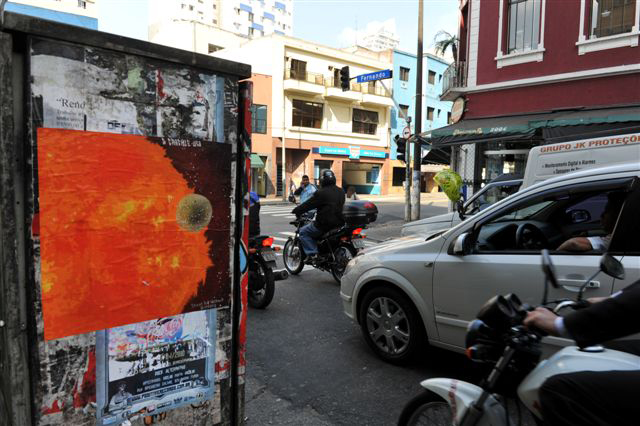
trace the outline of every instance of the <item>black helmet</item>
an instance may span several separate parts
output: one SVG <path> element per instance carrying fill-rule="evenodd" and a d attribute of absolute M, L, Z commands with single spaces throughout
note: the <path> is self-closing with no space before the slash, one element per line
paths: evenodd
<path fill-rule="evenodd" d="M 321 187 L 331 186 L 332 185 L 336 185 L 336 178 L 334 173 L 329 169 L 326 169 L 322 171 L 320 179 L 320 183 Z"/>

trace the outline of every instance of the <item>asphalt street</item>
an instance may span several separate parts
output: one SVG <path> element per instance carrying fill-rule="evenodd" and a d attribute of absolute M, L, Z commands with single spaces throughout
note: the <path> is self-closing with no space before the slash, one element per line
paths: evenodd
<path fill-rule="evenodd" d="M 249 425 L 394 425 L 404 404 L 421 391 L 420 381 L 430 377 L 452 377 L 468 380 L 478 380 L 477 370 L 461 355 L 436 349 L 427 350 L 420 359 L 404 368 L 384 363 L 371 352 L 361 336 L 359 326 L 346 317 L 342 310 L 339 288 L 329 273 L 318 271 L 307 266 L 300 275 L 276 283 L 275 298 L 266 310 L 250 310 L 248 314 L 246 406 L 245 413 Z M 399 235 L 404 208 L 402 203 L 377 203 L 380 213 L 378 221 L 368 231 L 370 246 L 376 240 Z M 293 218 L 286 216 L 292 206 L 262 206 L 261 224 L 262 232 L 276 237 L 276 243 L 283 245 L 292 227 L 288 222 Z M 423 205 L 423 216 L 444 213 L 446 209 L 446 203 Z M 279 256 L 278 267 L 283 267 Z"/>

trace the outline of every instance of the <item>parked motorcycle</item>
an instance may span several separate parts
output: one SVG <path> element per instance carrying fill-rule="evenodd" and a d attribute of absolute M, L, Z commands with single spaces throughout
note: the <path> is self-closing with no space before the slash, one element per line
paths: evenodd
<path fill-rule="evenodd" d="M 540 363 L 540 342 L 544 333 L 525 328 L 522 323 L 530 307 L 521 303 L 514 294 L 491 298 L 479 312 L 476 319 L 469 325 L 466 338 L 467 356 L 474 361 L 493 366 L 490 373 L 478 386 L 458 380 L 443 378 L 427 379 L 420 384 L 426 389 L 405 406 L 399 419 L 398 425 L 457 425 L 461 426 L 486 425 L 494 426 L 515 424 L 504 405 L 509 397 L 517 397 L 539 422 L 543 420 L 539 402 L 539 389 L 546 380 L 553 375 L 583 371 L 637 370 L 640 363 L 640 357 L 600 346 L 581 348 L 574 346 L 566 347 Z M 545 276 L 545 289 L 542 304 L 557 313 L 566 308 L 581 309 L 589 304 L 582 300 L 582 292 L 595 276 L 597 272 L 583 284 L 576 300 L 563 300 L 547 301 L 548 283 L 558 287 L 551 260 L 547 250 L 542 251 L 542 263 Z M 621 263 L 606 253 L 600 261 L 600 271 L 617 279 L 624 279 L 624 269 Z"/>
<path fill-rule="evenodd" d="M 287 270 L 275 270 L 276 266 L 276 258 L 274 248 L 272 248 L 273 242 L 273 238 L 266 236 L 257 236 L 249 238 L 249 247 L 248 266 L 249 270 L 248 291 L 248 302 L 251 307 L 259 309 L 264 309 L 270 304 L 273 298 L 275 290 L 275 281 L 283 280 L 289 277 Z"/>
<path fill-rule="evenodd" d="M 345 225 L 326 233 L 318 239 L 318 259 L 310 263 L 314 268 L 330 272 L 335 280 L 339 283 L 349 261 L 365 246 L 364 241 L 365 235 L 363 231 L 369 223 L 374 222 L 377 217 L 377 207 L 369 201 L 351 201 L 346 203 L 343 209 L 343 214 L 345 218 Z M 289 223 L 297 227 L 294 237 L 289 237 L 284 246 L 283 257 L 285 267 L 290 274 L 296 275 L 300 273 L 305 265 L 306 257 L 299 238 L 299 232 L 302 227 L 314 219 L 308 215 L 301 215 Z"/>

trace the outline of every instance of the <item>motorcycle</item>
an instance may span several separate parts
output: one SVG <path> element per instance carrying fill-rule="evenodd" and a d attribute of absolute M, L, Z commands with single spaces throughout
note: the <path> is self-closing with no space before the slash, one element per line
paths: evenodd
<path fill-rule="evenodd" d="M 531 307 L 521 303 L 515 294 L 493 297 L 482 307 L 475 320 L 469 325 L 466 338 L 467 356 L 473 361 L 492 367 L 489 373 L 479 386 L 454 379 L 434 378 L 421 382 L 424 391 L 405 406 L 398 421 L 399 425 L 437 424 L 466 426 L 481 425 L 496 426 L 514 424 L 505 405 L 509 397 L 517 397 L 539 423 L 543 420 L 538 396 L 540 388 L 547 378 L 559 374 L 583 371 L 637 370 L 640 363 L 640 357 L 600 346 L 581 348 L 574 346 L 566 347 L 539 363 L 541 354 L 540 343 L 545 333 L 523 327 L 522 322 Z M 589 305 L 582 297 L 584 289 L 598 273 L 602 272 L 617 279 L 624 279 L 624 268 L 620 262 L 607 253 L 601 258 L 599 270 L 583 284 L 575 301 L 566 299 L 547 302 L 549 282 L 556 289 L 558 285 L 548 250 L 542 250 L 542 261 L 545 283 L 542 305 L 557 313 L 566 308 L 580 309 Z"/>
<path fill-rule="evenodd" d="M 275 281 L 283 280 L 288 278 L 288 272 L 285 270 L 275 270 L 276 266 L 276 258 L 274 248 L 272 248 L 273 242 L 273 238 L 266 236 L 249 237 L 249 246 L 248 267 L 249 271 L 248 290 L 248 300 L 249 306 L 259 309 L 264 309 L 270 304 L 273 298 L 275 290 Z"/>
<path fill-rule="evenodd" d="M 357 252 L 365 247 L 364 240 L 366 236 L 363 232 L 364 227 L 344 224 L 342 227 L 329 231 L 318 239 L 318 258 L 310 263 L 316 269 L 330 272 L 335 280 L 339 283 L 349 261 L 356 256 Z M 283 249 L 283 259 L 286 270 L 293 275 L 298 275 L 304 267 L 307 257 L 304 252 L 299 236 L 300 229 L 312 220 L 310 216 L 301 215 L 289 223 L 296 227 L 295 235 L 287 239 Z"/>

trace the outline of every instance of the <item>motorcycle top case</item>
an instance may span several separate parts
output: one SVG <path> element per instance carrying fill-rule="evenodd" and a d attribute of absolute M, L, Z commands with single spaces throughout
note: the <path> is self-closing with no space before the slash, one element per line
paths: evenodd
<path fill-rule="evenodd" d="M 378 210 L 374 203 L 364 200 L 357 200 L 355 201 L 346 201 L 343 208 L 343 214 L 346 224 L 355 226 L 366 225 L 370 223 L 375 222 L 377 218 Z"/>

